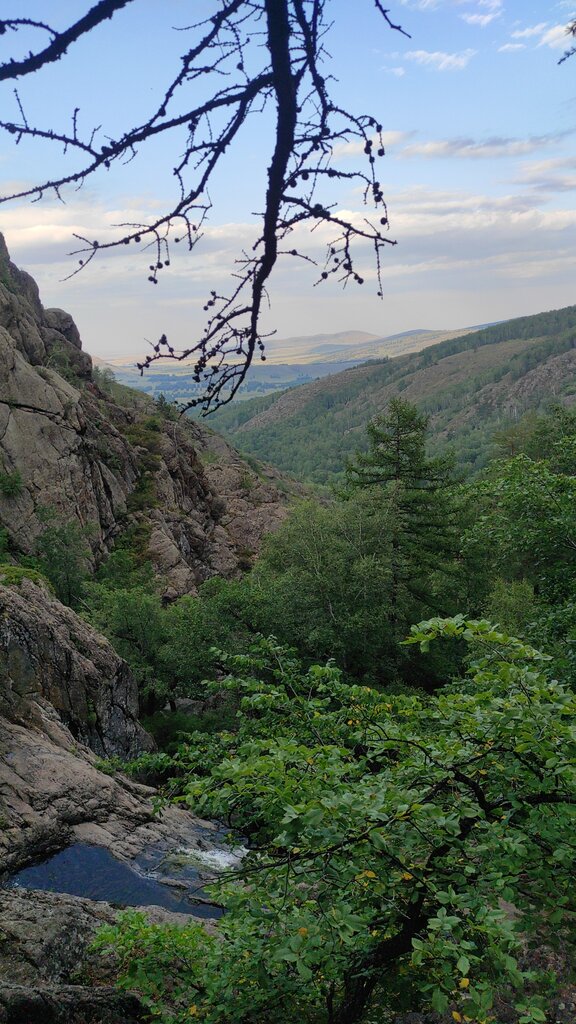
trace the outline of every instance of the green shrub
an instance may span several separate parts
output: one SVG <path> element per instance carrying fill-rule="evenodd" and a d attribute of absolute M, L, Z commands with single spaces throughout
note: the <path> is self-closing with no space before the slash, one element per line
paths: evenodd
<path fill-rule="evenodd" d="M 210 449 L 205 449 L 198 452 L 200 460 L 204 466 L 208 466 L 220 463 L 222 461 L 220 454 Z"/>
<path fill-rule="evenodd" d="M 11 498 L 16 497 L 21 493 L 23 486 L 22 478 L 18 469 L 11 472 L 0 471 L 0 495 L 6 498 Z"/>
<path fill-rule="evenodd" d="M 19 586 L 24 579 L 29 579 L 36 584 L 47 588 L 54 593 L 54 589 L 50 582 L 44 574 L 32 568 L 8 564 L 2 564 L 0 567 L 0 584 L 7 586 Z"/>
<path fill-rule="evenodd" d="M 77 371 L 71 360 L 68 348 L 60 343 L 56 343 L 50 350 L 46 364 L 48 368 L 54 369 L 57 373 L 67 381 L 75 386 L 79 386 L 80 380 Z"/>
<path fill-rule="evenodd" d="M 87 542 L 87 536 L 91 529 L 90 526 L 81 527 L 75 520 L 61 521 L 53 509 L 45 508 L 37 512 L 45 525 L 42 533 L 36 541 L 34 556 L 30 559 L 32 569 L 39 570 L 52 584 L 59 600 L 70 607 L 77 607 L 83 595 L 90 568 L 90 549 Z"/>
<path fill-rule="evenodd" d="M 156 494 L 156 487 L 154 477 L 149 471 L 145 471 L 138 479 L 136 486 L 127 499 L 126 505 L 127 509 L 130 513 L 145 511 L 151 508 L 157 507 L 159 503 Z"/>
<path fill-rule="evenodd" d="M 154 738 L 161 751 L 173 752 L 184 736 L 196 732 L 210 734 L 232 729 L 235 723 L 236 705 L 229 702 L 221 707 L 207 710 L 193 714 L 183 711 L 159 711 L 152 715 L 142 719 L 142 725 Z"/>
<path fill-rule="evenodd" d="M 253 490 L 255 486 L 255 482 L 252 476 L 249 472 L 245 471 L 241 473 L 240 480 L 240 487 L 245 491 L 249 493 Z"/>

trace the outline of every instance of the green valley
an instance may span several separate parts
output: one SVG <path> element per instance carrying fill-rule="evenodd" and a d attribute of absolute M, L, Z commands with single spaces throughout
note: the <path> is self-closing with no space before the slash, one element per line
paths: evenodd
<path fill-rule="evenodd" d="M 210 425 L 227 435 L 239 449 L 304 479 L 323 484 L 342 476 L 347 458 L 364 445 L 365 423 L 384 409 L 391 398 L 400 395 L 430 417 L 431 445 L 436 451 L 451 446 L 465 471 L 476 471 L 486 463 L 493 433 L 516 423 L 527 413 L 541 411 L 554 401 L 570 404 L 576 394 L 576 305 L 562 309 L 512 320 L 436 344 L 422 351 L 360 365 L 306 385 L 222 409 L 209 417 Z"/>

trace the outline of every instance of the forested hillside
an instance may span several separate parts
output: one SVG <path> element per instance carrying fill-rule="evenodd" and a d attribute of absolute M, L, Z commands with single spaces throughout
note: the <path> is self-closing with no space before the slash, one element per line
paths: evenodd
<path fill-rule="evenodd" d="M 160 930 L 133 913 L 100 934 L 99 944 L 120 958 L 120 979 L 163 1024 L 182 1024 L 191 1017 L 213 1024 L 429 1024 L 573 1024 L 576 996 L 569 959 L 574 940 L 573 852 L 570 843 L 574 820 L 575 551 L 576 415 L 562 410 L 521 423 L 516 456 L 492 461 L 476 482 L 458 485 L 448 458 L 429 455 L 426 443 L 427 418 L 400 398 L 368 427 L 365 449 L 351 461 L 341 493 L 328 502 L 307 501 L 271 536 L 257 565 L 242 580 L 209 580 L 196 596 L 165 606 L 135 574 L 119 586 L 105 572 L 86 594 L 91 613 L 155 698 L 210 697 L 194 719 L 160 710 L 151 721 L 164 750 L 132 762 L 129 771 L 161 773 L 167 796 L 225 824 L 233 836 L 248 837 L 249 850 L 238 868 L 209 890 L 226 909 L 216 940 L 198 925 Z M 149 625 L 145 644 L 132 628 L 143 608 Z"/>
<path fill-rule="evenodd" d="M 571 404 L 576 394 L 576 306 L 509 321 L 401 357 L 371 362 L 287 392 L 227 407 L 209 418 L 212 426 L 228 435 L 237 447 L 302 478 L 322 483 L 343 475 L 345 460 L 365 444 L 364 427 L 369 418 L 380 413 L 392 397 L 399 394 L 430 416 L 431 448 L 440 451 L 449 443 L 465 471 L 477 470 L 487 463 L 493 431 L 515 424 L 526 412 L 543 410 L 553 400 Z"/>

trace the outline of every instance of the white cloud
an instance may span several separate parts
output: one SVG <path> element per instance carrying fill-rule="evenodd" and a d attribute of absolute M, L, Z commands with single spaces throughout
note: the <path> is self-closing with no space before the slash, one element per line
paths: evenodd
<path fill-rule="evenodd" d="M 412 51 L 408 51 L 406 55 L 407 58 L 422 66 L 426 66 L 438 71 L 453 71 L 465 69 L 472 58 L 477 52 L 472 49 L 467 49 L 457 53 L 447 53 L 440 51 L 431 52 L 423 50 Z"/>
<path fill-rule="evenodd" d="M 536 25 L 531 26 L 521 30 L 517 30 L 511 33 L 512 38 L 517 39 L 531 38 L 542 34 L 547 27 L 548 23 L 546 22 L 542 22 Z"/>
<path fill-rule="evenodd" d="M 531 154 L 547 146 L 554 145 L 571 133 L 562 132 L 539 136 L 534 136 L 523 139 L 497 136 L 481 140 L 462 138 L 431 140 L 424 142 L 416 142 L 404 147 L 402 155 L 408 157 L 435 158 L 461 158 L 484 159 L 519 157 Z"/>
<path fill-rule="evenodd" d="M 471 25 L 483 28 L 487 26 L 503 13 L 503 0 L 401 0 L 402 4 L 410 9 L 423 12 L 430 11 L 435 11 L 443 7 L 454 7 L 466 4 L 469 9 L 459 15 L 461 19 Z"/>
<path fill-rule="evenodd" d="M 563 49 L 567 48 L 571 41 L 565 24 L 561 24 L 550 27 L 542 36 L 538 44 L 540 46 L 547 46 L 553 49 Z"/>
<path fill-rule="evenodd" d="M 431 10 L 435 10 L 442 4 L 443 0 L 401 0 L 402 5 L 414 9 L 422 11 Z"/>
<path fill-rule="evenodd" d="M 489 25 L 493 21 L 500 16 L 501 11 L 485 14 L 477 14 L 465 13 L 460 16 L 465 22 L 471 25 L 475 25 L 483 28 Z"/>
<path fill-rule="evenodd" d="M 475 25 L 482 28 L 486 27 L 496 19 L 500 17 L 503 12 L 503 4 L 502 0 L 478 0 L 477 8 L 476 12 L 465 12 L 459 16 L 470 25 Z"/>
<path fill-rule="evenodd" d="M 554 193 L 576 191 L 576 158 L 555 158 L 557 159 L 542 160 L 529 163 L 523 167 L 515 183 L 529 185 L 541 192 L 549 192 Z"/>
<path fill-rule="evenodd" d="M 383 69 L 386 73 L 391 75 L 395 77 L 402 77 L 406 74 L 404 67 L 400 66 L 395 66 L 391 67 L 384 67 Z"/>
<path fill-rule="evenodd" d="M 503 52 L 501 53 L 510 52 L 517 52 L 526 48 L 525 44 L 519 43 L 508 43 L 498 48 L 498 52 Z"/>
<path fill-rule="evenodd" d="M 523 170 L 521 187 L 502 197 L 487 196 L 480 191 L 436 190 L 413 186 L 388 195 L 392 237 L 400 243 L 383 256 L 386 305 L 379 304 L 368 287 L 343 294 L 330 281 L 325 288 L 314 289 L 315 270 L 303 262 L 282 258 L 271 286 L 272 310 L 266 317 L 282 336 L 343 329 L 342 325 L 384 334 L 417 326 L 459 326 L 565 305 L 571 300 L 570 272 L 576 258 L 576 210 L 551 209 L 542 190 L 547 179 L 562 178 L 567 188 L 576 171 L 576 160 L 562 157 L 530 163 Z M 195 254 L 174 250 L 172 262 L 156 289 L 145 281 L 147 258 L 135 246 L 101 254 L 87 270 L 64 285 L 60 281 L 76 264 L 65 255 L 73 247 L 72 230 L 93 237 L 109 236 L 113 220 L 146 219 L 152 203 L 144 195 L 111 212 L 94 196 L 86 194 L 75 204 L 4 208 L 1 219 L 13 257 L 38 279 L 44 303 L 64 307 L 75 316 L 87 350 L 110 357 L 145 351 L 145 338 L 154 338 L 165 332 L 178 348 L 186 346 L 204 327 L 203 305 L 208 288 L 226 289 L 228 273 L 239 250 L 254 241 L 253 223 L 212 224 Z M 312 236 L 301 226 L 292 235 L 294 246 L 309 256 L 322 256 L 323 244 L 331 240 L 331 225 L 324 225 Z M 357 251 L 364 278 L 372 282 L 373 264 L 368 246 Z M 359 201 L 350 198 L 348 214 L 359 225 L 367 214 Z M 409 133 L 391 133 L 400 143 Z M 462 140 L 469 146 L 480 145 L 473 140 Z M 420 309 L 426 322 L 417 323 Z"/>

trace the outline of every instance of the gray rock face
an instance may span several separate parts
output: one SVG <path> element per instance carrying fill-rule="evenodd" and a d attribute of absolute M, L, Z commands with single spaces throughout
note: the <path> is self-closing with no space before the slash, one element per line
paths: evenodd
<path fill-rule="evenodd" d="M 30 988 L 19 986 L 7 985 L 0 988 L 0 1024 L 144 1024 L 150 1017 L 143 1010 L 137 998 L 130 994 L 123 994 L 109 987 L 96 988 L 89 986 L 46 986 Z"/>
<path fill-rule="evenodd" d="M 2 938 L 2 956 L 0 960 L 0 1022 L 12 1024 L 135 1024 L 147 1019 L 137 999 L 113 989 L 114 962 L 89 948 L 100 925 L 114 923 L 117 913 L 110 905 L 59 894 L 21 890 L 3 890 L 0 906 L 0 934 Z M 142 911 L 151 923 L 189 924 L 191 918 L 155 907 L 143 907 Z"/>
<path fill-rule="evenodd" d="M 91 358 L 82 351 L 79 333 L 70 315 L 59 309 L 43 309 L 34 280 L 11 264 L 4 241 L 0 235 L 0 473 L 19 474 L 21 485 L 17 493 L 5 494 L 0 486 L 0 525 L 7 529 L 16 550 L 31 553 L 43 528 L 42 509 L 50 506 L 62 520 L 73 520 L 89 528 L 89 540 L 95 565 L 103 558 L 124 528 L 135 523 L 149 534 L 149 557 L 165 581 L 167 598 L 194 592 L 199 583 L 214 574 L 230 576 L 247 567 L 260 545 L 263 535 L 276 527 L 286 514 L 287 497 L 269 480 L 256 473 L 223 441 L 191 421 L 174 422 L 159 419 L 151 426 L 155 403 L 143 396 L 127 397 L 121 407 L 91 381 Z"/>
<path fill-rule="evenodd" d="M 112 778 L 98 769 L 99 756 L 119 755 L 126 758 L 153 747 L 153 741 L 137 722 L 137 687 L 125 662 L 117 656 L 107 641 L 40 587 L 26 579 L 17 587 L 0 587 L 0 874 L 17 870 L 34 859 L 77 841 L 103 846 L 120 859 L 130 860 L 151 844 L 169 841 L 194 847 L 199 825 L 210 828 L 184 811 L 169 807 L 159 819 L 151 805 L 154 791 L 120 776 Z"/>
<path fill-rule="evenodd" d="M 25 579 L 18 586 L 0 587 L 0 713 L 14 723 L 30 728 L 42 727 L 49 704 L 75 741 L 83 743 L 102 756 L 118 755 L 127 758 L 151 746 L 151 741 L 138 722 L 138 699 L 137 686 L 128 667 L 105 639 L 69 609 L 63 606 L 45 588 Z"/>

